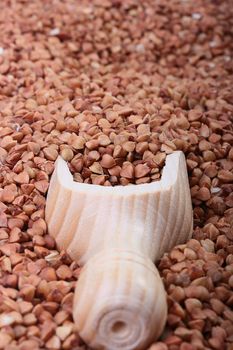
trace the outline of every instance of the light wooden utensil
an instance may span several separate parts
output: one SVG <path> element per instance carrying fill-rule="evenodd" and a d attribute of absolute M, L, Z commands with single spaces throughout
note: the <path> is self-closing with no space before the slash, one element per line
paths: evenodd
<path fill-rule="evenodd" d="M 108 187 L 73 182 L 73 178 L 65 161 L 59 157 L 56 162 L 49 189 L 46 207 L 46 218 L 49 232 L 55 239 L 59 248 L 67 251 L 72 258 L 84 267 L 78 280 L 74 298 L 73 315 L 80 335 L 90 347 L 97 349 L 116 350 L 123 350 L 144 349 L 161 335 L 166 321 L 167 313 L 166 295 L 161 278 L 154 264 L 165 252 L 170 250 L 174 245 L 185 242 L 191 235 L 193 225 L 191 200 L 185 158 L 182 152 L 177 151 L 167 157 L 161 180 L 149 184 Z"/>

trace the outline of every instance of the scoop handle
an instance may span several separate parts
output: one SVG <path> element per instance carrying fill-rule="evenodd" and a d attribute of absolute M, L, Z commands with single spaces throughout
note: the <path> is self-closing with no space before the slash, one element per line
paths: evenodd
<path fill-rule="evenodd" d="M 161 334 L 166 320 L 167 312 L 166 294 L 163 285 L 162 281 L 156 268 L 152 262 L 145 256 L 129 251 L 103 251 L 90 259 L 84 268 L 77 283 L 75 295 L 73 316 L 77 326 L 78 331 L 83 340 L 88 343 L 90 347 L 97 349 L 116 350 L 144 349 Z"/>

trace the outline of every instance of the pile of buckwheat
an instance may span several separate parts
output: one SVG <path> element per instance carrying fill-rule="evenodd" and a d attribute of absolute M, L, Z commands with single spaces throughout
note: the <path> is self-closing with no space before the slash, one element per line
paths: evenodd
<path fill-rule="evenodd" d="M 50 0 L 1 0 L 0 5 L 0 280 L 0 349 L 9 350 L 66 349 L 75 350 L 88 349 L 79 337 L 72 319 L 72 302 L 75 283 L 80 273 L 80 267 L 63 252 L 58 252 L 53 238 L 48 235 L 44 215 L 46 196 L 55 161 L 59 154 L 68 162 L 75 181 L 109 186 L 148 183 L 159 179 L 166 156 L 176 150 L 183 150 L 186 157 L 193 205 L 194 223 L 193 238 L 185 244 L 176 247 L 162 258 L 158 265 L 168 296 L 168 320 L 162 338 L 151 346 L 149 350 L 200 350 L 204 349 L 233 350 L 233 344 L 233 102 L 233 11 L 232 0 L 142 0 Z"/>

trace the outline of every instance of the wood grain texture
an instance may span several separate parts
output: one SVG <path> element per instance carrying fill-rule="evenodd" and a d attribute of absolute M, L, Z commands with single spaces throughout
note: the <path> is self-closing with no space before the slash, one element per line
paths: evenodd
<path fill-rule="evenodd" d="M 166 296 L 162 282 L 157 270 L 151 260 L 137 253 L 124 251 L 113 250 L 111 251 L 97 254 L 95 257 L 91 258 L 85 266 L 77 285 L 75 295 L 73 316 L 81 335 L 90 346 L 97 349 L 143 349 L 161 334 L 166 320 L 167 312 Z"/>
<path fill-rule="evenodd" d="M 81 265 L 85 265 L 76 289 L 74 305 L 74 317 L 80 334 L 87 343 L 94 348 L 111 350 L 120 349 L 126 350 L 143 349 L 161 334 L 166 318 L 166 296 L 161 279 L 153 263 L 174 245 L 185 242 L 191 235 L 193 224 L 191 200 L 185 158 L 182 152 L 177 151 L 167 157 L 161 180 L 150 184 L 109 187 L 94 185 L 75 183 L 66 163 L 60 158 L 56 161 L 55 170 L 52 177 L 49 189 L 46 208 L 46 216 L 49 232 L 55 239 L 60 249 L 66 249 L 70 256 Z"/>

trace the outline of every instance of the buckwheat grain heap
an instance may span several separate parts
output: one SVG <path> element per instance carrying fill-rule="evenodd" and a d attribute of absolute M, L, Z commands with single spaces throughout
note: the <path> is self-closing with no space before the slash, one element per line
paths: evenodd
<path fill-rule="evenodd" d="M 151 346 L 149 350 L 233 350 L 233 126 L 233 8 L 231 0 L 142 0 L 85 0 L 21 0 L 15 1 L 1 0 L 0 5 L 0 281 L 0 349 L 9 350 L 65 349 L 80 350 L 88 349 L 77 334 L 72 317 L 72 303 L 75 284 L 81 268 L 63 252 L 58 252 L 54 241 L 48 234 L 44 214 L 46 195 L 55 161 L 59 154 L 67 161 L 75 181 L 108 186 L 148 183 L 159 180 L 166 156 L 176 150 L 185 151 L 194 211 L 194 230 L 192 239 L 163 256 L 158 265 L 168 296 L 168 318 L 166 328 L 160 340 Z"/>

